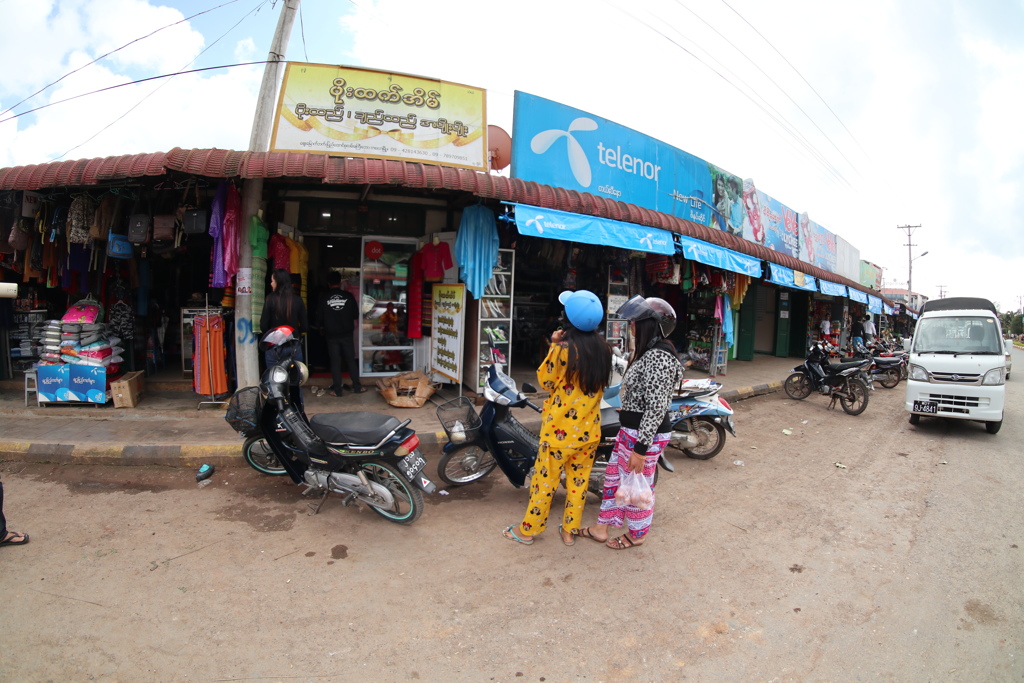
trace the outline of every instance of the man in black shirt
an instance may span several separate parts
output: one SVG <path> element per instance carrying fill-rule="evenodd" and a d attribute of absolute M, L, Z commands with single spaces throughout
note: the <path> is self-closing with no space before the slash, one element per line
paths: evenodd
<path fill-rule="evenodd" d="M 320 324 L 324 331 L 333 382 L 331 388 L 338 397 L 342 396 L 342 362 L 351 377 L 353 392 L 364 393 L 367 389 L 361 385 L 359 374 L 359 363 L 356 357 L 353 340 L 353 334 L 359 313 L 357 300 L 351 293 L 341 287 L 341 274 L 332 270 L 327 276 L 328 290 L 320 301 L 317 311 Z"/>

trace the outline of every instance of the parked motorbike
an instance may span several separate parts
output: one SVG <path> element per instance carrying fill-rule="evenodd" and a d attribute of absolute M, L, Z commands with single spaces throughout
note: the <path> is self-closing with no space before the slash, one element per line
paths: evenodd
<path fill-rule="evenodd" d="M 437 415 L 449 438 L 438 465 L 438 476 L 450 485 L 462 485 L 477 481 L 499 467 L 513 485 L 519 488 L 528 484 L 539 447 L 539 435 L 514 418 L 511 408 L 529 408 L 539 413 L 543 410 L 517 389 L 516 382 L 496 364 L 490 367 L 484 391 L 485 402 L 478 414 L 469 398 L 459 397 L 437 408 Z M 672 444 L 694 459 L 708 459 L 719 453 L 724 445 L 726 429 L 735 436 L 731 407 L 715 395 L 719 388 L 693 382 L 673 403 L 674 418 Z M 619 384 L 606 390 L 601 410 L 601 436 L 587 489 L 598 496 L 602 495 L 603 475 L 619 431 L 618 400 Z M 663 453 L 659 461 L 660 468 L 672 472 L 674 468 Z M 524 392 L 535 393 L 537 388 L 524 382 Z"/>
<path fill-rule="evenodd" d="M 330 493 L 340 494 L 346 507 L 359 500 L 388 521 L 409 525 L 421 516 L 424 506 L 423 493 L 433 493 L 437 488 L 422 472 L 427 462 L 419 449 L 419 438 L 409 426 L 411 420 L 400 421 L 392 416 L 369 412 L 318 414 L 309 419 L 304 411 L 300 387 L 309 376 L 306 366 L 288 355 L 265 371 L 258 386 L 238 390 L 231 399 L 225 419 L 244 438 L 243 455 L 248 464 L 261 473 L 278 476 L 288 475 L 295 483 L 307 487 L 302 493 L 323 492 L 320 501 L 311 507 L 310 515 L 319 512 Z M 285 346 L 298 343 L 293 339 L 282 342 Z"/>
<path fill-rule="evenodd" d="M 866 374 L 866 378 L 872 381 L 877 381 L 884 387 L 888 389 L 896 387 L 902 378 L 906 362 L 902 356 L 882 355 L 879 348 L 874 345 L 857 345 L 853 357 L 862 360 L 871 360 L 871 364 Z M 869 389 L 872 384 L 868 383 Z"/>
<path fill-rule="evenodd" d="M 859 375 L 867 371 L 873 361 L 869 359 L 858 359 L 847 362 L 832 363 L 829 359 L 831 346 L 826 342 L 819 341 L 812 344 L 803 364 L 794 368 L 794 372 L 785 380 L 783 388 L 789 397 L 798 400 L 806 398 L 815 390 L 824 395 L 831 397 L 829 409 L 834 409 L 836 401 L 840 403 L 844 411 L 851 415 L 859 415 L 867 408 L 869 396 L 868 386 Z"/>

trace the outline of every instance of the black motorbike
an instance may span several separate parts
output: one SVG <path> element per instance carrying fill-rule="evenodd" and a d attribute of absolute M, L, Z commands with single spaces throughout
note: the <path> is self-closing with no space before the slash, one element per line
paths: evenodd
<path fill-rule="evenodd" d="M 860 415 L 868 406 L 869 392 L 867 383 L 861 378 L 861 374 L 867 372 L 872 363 L 872 359 L 858 359 L 847 362 L 830 362 L 830 349 L 826 342 L 813 343 L 803 364 L 794 368 L 794 372 L 784 382 L 784 391 L 791 399 L 802 400 L 815 391 L 832 398 L 828 409 L 834 409 L 837 400 L 845 412 L 851 415 Z"/>
<path fill-rule="evenodd" d="M 853 358 L 860 360 L 870 360 L 871 364 L 866 376 L 871 382 L 878 381 L 883 387 L 888 389 L 895 388 L 904 376 L 904 370 L 906 366 L 906 361 L 902 355 L 882 355 L 882 351 L 873 344 L 867 345 L 856 345 Z"/>
<path fill-rule="evenodd" d="M 490 366 L 484 390 L 485 402 L 478 414 L 470 398 L 459 397 L 438 407 L 436 414 L 450 440 L 442 449 L 442 456 L 438 465 L 438 476 L 451 486 L 468 484 L 481 479 L 498 466 L 513 486 L 520 488 L 528 485 L 539 448 L 539 435 L 516 419 L 512 412 L 513 408 L 529 408 L 540 414 L 542 408 L 531 402 L 525 393 L 519 391 L 515 381 L 494 364 Z M 601 438 L 588 484 L 588 490 L 599 497 L 603 495 L 603 476 L 619 430 L 619 412 L 613 407 L 601 408 Z M 680 435 L 681 447 L 700 447 L 700 435 L 688 432 Z M 660 467 L 671 472 L 674 468 L 663 453 L 659 460 Z M 524 383 L 523 390 L 529 394 L 538 391 L 532 384 Z M 655 469 L 655 482 L 659 475 Z"/>
<path fill-rule="evenodd" d="M 421 516 L 424 507 L 423 492 L 433 493 L 437 487 L 421 472 L 427 463 L 419 449 L 419 438 L 409 426 L 411 420 L 399 421 L 396 417 L 369 412 L 319 414 L 310 419 L 305 415 L 300 388 L 308 375 L 304 364 L 287 358 L 265 370 L 259 386 L 240 389 L 232 396 L 225 419 L 244 438 L 243 455 L 248 464 L 261 473 L 278 476 L 288 475 L 297 484 L 306 486 L 303 495 L 322 491 L 320 502 L 312 504 L 310 514 L 318 513 L 330 493 L 341 495 L 345 506 L 360 501 L 389 521 L 409 525 Z"/>

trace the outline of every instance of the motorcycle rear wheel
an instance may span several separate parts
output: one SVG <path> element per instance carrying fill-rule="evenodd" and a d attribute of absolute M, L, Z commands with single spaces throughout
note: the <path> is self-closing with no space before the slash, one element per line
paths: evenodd
<path fill-rule="evenodd" d="M 374 460 L 362 463 L 361 467 L 370 481 L 384 487 L 389 488 L 395 503 L 389 508 L 385 508 L 374 505 L 361 498 L 375 512 L 390 521 L 400 524 L 407 525 L 413 523 L 421 516 L 424 505 L 423 493 L 408 481 L 393 465 L 383 462 Z"/>
<path fill-rule="evenodd" d="M 682 449 L 688 458 L 703 460 L 711 459 L 723 449 L 726 439 L 725 427 L 709 419 L 693 419 L 692 428 L 699 438 L 701 446 L 694 448 L 686 448 Z"/>
<path fill-rule="evenodd" d="M 251 467 L 259 472 L 272 476 L 283 476 L 287 473 L 263 435 L 255 435 L 248 438 L 243 445 L 243 456 L 245 460 Z"/>
<path fill-rule="evenodd" d="M 805 372 L 794 372 L 784 381 L 784 392 L 791 398 L 797 400 L 801 400 L 810 395 L 812 388 L 810 379 Z"/>
<path fill-rule="evenodd" d="M 496 466 L 496 461 L 488 450 L 475 443 L 470 443 L 454 449 L 443 455 L 438 464 L 438 476 L 450 486 L 460 486 L 474 482 L 488 475 Z"/>
<path fill-rule="evenodd" d="M 884 374 L 879 376 L 878 380 L 882 386 L 888 389 L 896 387 L 900 381 L 900 372 L 895 369 L 890 369 Z"/>
<path fill-rule="evenodd" d="M 864 412 L 868 404 L 869 399 L 867 386 L 861 379 L 855 378 L 849 378 L 846 390 L 840 394 L 839 400 L 843 409 L 847 414 L 854 415 L 859 415 Z"/>

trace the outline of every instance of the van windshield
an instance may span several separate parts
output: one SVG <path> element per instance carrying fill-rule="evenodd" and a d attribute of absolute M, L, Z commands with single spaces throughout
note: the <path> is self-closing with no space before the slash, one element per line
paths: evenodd
<path fill-rule="evenodd" d="M 1000 335 L 995 319 L 979 316 L 924 317 L 918 321 L 912 351 L 915 353 L 1004 354 Z"/>

